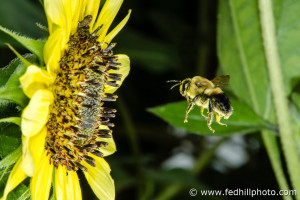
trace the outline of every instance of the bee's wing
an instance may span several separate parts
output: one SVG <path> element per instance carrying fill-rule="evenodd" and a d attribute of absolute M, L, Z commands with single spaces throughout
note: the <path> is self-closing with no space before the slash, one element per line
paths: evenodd
<path fill-rule="evenodd" d="M 214 84 L 216 87 L 224 87 L 228 85 L 230 78 L 230 76 L 228 75 L 221 75 L 223 76 L 218 76 L 216 77 L 212 80 L 211 80 Z"/>

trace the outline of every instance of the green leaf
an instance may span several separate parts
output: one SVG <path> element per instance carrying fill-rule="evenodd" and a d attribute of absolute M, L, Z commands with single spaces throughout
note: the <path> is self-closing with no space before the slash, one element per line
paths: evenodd
<path fill-rule="evenodd" d="M 23 36 L 20 35 L 1 26 L 0 25 L 0 30 L 6 33 L 15 39 L 20 43 L 27 49 L 32 53 L 36 55 L 39 59 L 41 64 L 42 62 L 43 64 L 43 49 L 45 42 L 40 40 L 37 40 Z"/>
<path fill-rule="evenodd" d="M 8 155 L 0 161 L 0 169 L 2 169 L 15 163 L 19 158 L 22 154 L 22 146 L 19 146 L 17 149 Z"/>
<path fill-rule="evenodd" d="M 3 159 L 0 162 L 0 191 L 3 191 L 4 191 L 5 185 L 9 175 L 11 171 L 13 166 L 12 165 L 17 162 L 17 161 L 20 157 L 22 153 L 22 146 L 20 145 L 17 149 L 8 155 Z M 0 192 L 0 196 L 2 196 L 1 192 Z"/>
<path fill-rule="evenodd" d="M 292 126 L 293 132 L 295 135 L 295 139 L 298 145 L 300 145 L 300 110 L 297 104 L 291 104 L 289 108 L 291 112 L 290 113 L 291 124 Z M 296 98 L 300 98 L 300 94 L 299 96 L 293 95 L 294 99 Z M 300 153 L 300 148 L 297 148 L 298 152 L 299 155 Z M 298 104 L 300 103 L 298 102 L 297 102 Z"/>
<path fill-rule="evenodd" d="M 189 114 L 188 119 L 188 123 L 183 123 L 187 106 L 187 102 L 185 101 L 167 104 L 162 106 L 157 107 L 148 109 L 152 113 L 162 118 L 169 123 L 175 126 L 186 130 L 190 132 L 199 134 L 204 135 L 226 135 L 233 134 L 252 133 L 259 130 L 263 128 L 270 128 L 275 129 L 272 126 L 257 115 L 246 105 L 234 99 L 231 99 L 232 105 L 234 108 L 234 112 L 231 117 L 227 120 L 222 119 L 222 122 L 227 124 L 227 127 L 218 124 L 214 122 L 212 124 L 212 128 L 215 129 L 215 134 L 212 133 L 207 126 L 207 122 L 205 118 L 201 115 L 199 107 L 195 106 L 193 110 Z"/>
<path fill-rule="evenodd" d="M 247 103 L 254 111 L 262 116 L 269 116 L 271 103 L 271 95 L 269 83 L 267 79 L 268 75 L 262 42 L 258 12 L 257 1 L 247 0 L 233 1 L 235 0 L 230 0 L 228 1 L 219 1 L 218 39 L 218 54 L 222 70 L 226 74 L 231 75 L 230 83 L 230 87 L 238 98 Z"/>
<path fill-rule="evenodd" d="M 275 113 L 269 81 L 269 75 L 265 58 L 265 50 L 263 44 L 258 5 L 258 1 L 246 0 L 231 0 L 225 1 L 219 0 L 218 36 L 217 47 L 219 60 L 224 74 L 231 74 L 231 81 L 230 86 L 236 96 L 240 99 L 245 102 L 261 117 L 275 124 Z M 296 66 L 296 61 L 300 57 L 295 58 L 300 44 L 298 36 L 295 33 L 299 25 L 298 18 L 299 12 L 297 11 L 299 2 L 290 0 L 285 1 L 279 0 L 272 1 L 276 27 L 278 45 L 280 56 L 281 64 L 283 71 L 286 93 L 290 93 L 292 87 L 291 80 L 295 79 L 299 75 L 300 65 Z M 281 189 L 288 189 L 288 185 L 281 165 L 282 161 L 277 140 L 274 135 L 270 134 L 270 131 L 263 131 L 263 139 L 274 170 Z M 292 67 L 286 65 L 293 65 Z"/>
<path fill-rule="evenodd" d="M 26 67 L 18 58 L 12 61 L 9 65 L 1 69 L 0 70 L 0 102 L 4 100 L 5 101 L 9 101 L 14 102 L 24 108 L 27 104 L 28 103 L 28 99 L 26 95 L 24 94 L 20 84 L 19 79 L 25 72 L 27 68 Z M 36 63 L 36 58 L 33 54 L 30 54 L 23 56 L 32 63 Z"/>
<path fill-rule="evenodd" d="M 3 194 L 5 187 L 7 181 L 10 173 L 13 167 L 14 166 L 9 166 L 3 169 L 0 169 L 0 196 L 3 196 Z"/>
<path fill-rule="evenodd" d="M 19 126 L 21 126 L 21 118 L 19 117 L 7 117 L 9 118 L 4 118 L 0 119 L 0 123 L 5 122 L 9 123 L 13 123 Z"/>
<path fill-rule="evenodd" d="M 219 1 L 218 39 L 218 56 L 224 73 L 231 75 L 231 87 L 236 95 L 255 108 L 256 112 L 263 115 L 268 109 L 270 100 L 268 100 L 270 91 L 268 80 L 268 75 L 261 33 L 257 1 L 247 0 L 230 0 L 228 1 Z M 300 77 L 300 39 L 299 35 L 300 25 L 300 13 L 296 11 L 300 9 L 300 2 L 291 0 L 282 1 L 276 0 L 274 3 L 277 34 L 277 38 L 282 70 L 284 77 L 285 89 L 289 95 L 292 88 L 292 80 L 297 77 Z"/>
<path fill-rule="evenodd" d="M 300 32 L 300 11 L 299 13 L 300 5 L 300 1 L 288 0 L 283 0 L 285 1 L 279 2 L 282 8 L 280 13 L 280 18 L 278 19 L 277 36 L 278 47 L 279 51 L 282 70 L 284 78 L 285 89 L 288 95 L 290 94 L 292 87 L 292 80 L 297 77 L 299 78 L 300 76 L 300 43 L 299 30 Z"/>
<path fill-rule="evenodd" d="M 0 23 L 2 26 L 15 31 L 29 36 L 33 38 L 42 38 L 46 36 L 45 32 L 40 30 L 36 25 L 37 22 L 43 24 L 48 24 L 45 16 L 43 7 L 39 5 L 37 1 L 25 0 L 11 0 L 9 1 L 1 1 L 0 14 L 1 12 Z M 6 34 L 0 31 L 0 45 L 3 45 L 3 43 L 11 43 L 14 47 L 19 48 L 21 47 L 20 43 L 16 42 L 15 40 Z"/>
<path fill-rule="evenodd" d="M 29 66 L 33 64 L 31 63 L 25 59 L 22 55 L 20 55 L 18 51 L 13 48 L 10 44 L 6 43 L 6 44 L 15 54 L 22 62 L 26 67 L 30 67 Z"/>
<path fill-rule="evenodd" d="M 8 155 L 15 150 L 21 145 L 21 132 L 20 127 L 12 123 L 0 123 L 0 157 L 3 158 Z"/>
<path fill-rule="evenodd" d="M 1 100 L 0 103 L 0 119 L 3 118 L 11 117 L 20 116 L 21 112 L 18 105 L 14 103 L 9 101 Z"/>
<path fill-rule="evenodd" d="M 300 94 L 298 93 L 293 93 L 292 98 L 293 101 L 297 107 L 300 112 Z"/>
<path fill-rule="evenodd" d="M 22 184 L 20 184 L 12 191 L 8 194 L 7 200 L 24 200 L 29 199 L 30 195 L 30 191 L 29 187 L 28 187 L 21 183 Z"/>
<path fill-rule="evenodd" d="M 5 100 L 12 101 L 18 104 L 22 107 L 24 108 L 27 104 L 28 103 L 28 99 L 23 93 L 23 92 L 22 88 L 18 87 L 11 87 L 7 88 L 3 87 L 4 88 L 0 88 L 0 100 Z"/>

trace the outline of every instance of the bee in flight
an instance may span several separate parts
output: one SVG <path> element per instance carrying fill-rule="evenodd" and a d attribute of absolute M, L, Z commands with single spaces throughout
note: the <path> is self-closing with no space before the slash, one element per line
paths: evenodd
<path fill-rule="evenodd" d="M 179 90 L 182 96 L 186 98 L 188 103 L 188 108 L 187 108 L 184 122 L 188 122 L 187 118 L 189 113 L 192 109 L 195 104 L 201 107 L 201 115 L 207 119 L 207 124 L 209 129 L 213 132 L 216 132 L 211 127 L 211 125 L 215 112 L 216 116 L 216 121 L 218 124 L 228 126 L 220 121 L 224 116 L 224 119 L 228 119 L 231 115 L 233 111 L 230 100 L 224 93 L 220 87 L 227 86 L 229 81 L 230 77 L 229 75 L 224 75 L 222 76 L 216 76 L 213 80 L 209 80 L 205 78 L 200 76 L 196 76 L 192 78 L 187 78 L 181 81 L 179 80 L 170 80 L 166 82 L 173 82 L 177 83 L 170 88 L 172 89 L 176 86 L 180 86 Z M 204 108 L 208 110 L 208 117 L 203 114 Z"/>

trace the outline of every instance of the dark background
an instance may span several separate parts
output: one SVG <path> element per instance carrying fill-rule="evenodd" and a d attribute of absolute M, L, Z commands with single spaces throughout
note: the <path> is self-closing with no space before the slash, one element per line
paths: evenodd
<path fill-rule="evenodd" d="M 177 89 L 169 90 L 171 85 L 165 82 L 171 79 L 181 80 L 188 77 L 199 75 L 212 79 L 218 71 L 218 61 L 216 49 L 217 19 L 218 0 L 204 0 L 200 1 L 192 0 L 187 2 L 167 0 L 163 1 L 155 0 L 150 1 L 128 0 L 123 3 L 114 25 L 126 16 L 128 9 L 132 9 L 132 14 L 128 23 L 125 27 L 113 41 L 118 43 L 114 49 L 115 53 L 127 54 L 131 60 L 131 69 L 130 73 L 117 93 L 119 97 L 118 102 L 109 105 L 118 108 L 118 114 L 114 121 L 116 126 L 113 130 L 114 137 L 117 147 L 117 152 L 106 158 L 112 169 L 112 176 L 115 181 L 117 194 L 115 199 L 155 199 L 176 184 L 180 189 L 175 189 L 175 194 L 165 199 L 202 199 L 199 195 L 201 189 L 215 189 L 224 190 L 228 188 L 234 190 L 238 188 L 243 189 L 274 189 L 278 192 L 278 187 L 265 150 L 258 133 L 244 136 L 220 137 L 215 136 L 205 137 L 186 132 L 172 127 L 146 110 L 148 108 L 176 101 L 183 100 Z M 46 37 L 44 33 L 36 26 L 35 21 L 47 26 L 42 6 L 37 1 L 29 0 L 15 0 L 9 1 L 0 0 L 0 25 L 7 27 L 24 35 L 36 38 Z M 10 38 L 1 33 L 0 63 L 3 68 L 16 56 L 3 43 L 4 41 L 12 44 L 21 53 L 28 52 Z M 203 167 L 201 171 L 194 173 L 190 172 L 196 161 L 208 155 L 210 151 L 208 158 L 203 160 Z M 91 198 L 91 191 L 82 176 L 83 194 L 87 200 Z M 232 196 L 206 196 L 203 199 L 232 199 Z M 199 191 L 197 197 L 191 197 L 188 192 L 191 188 L 195 188 Z M 241 196 L 234 199 L 247 199 L 251 197 Z M 214 150 L 213 148 L 219 141 L 219 146 Z M 174 159 L 170 164 L 170 159 Z"/>

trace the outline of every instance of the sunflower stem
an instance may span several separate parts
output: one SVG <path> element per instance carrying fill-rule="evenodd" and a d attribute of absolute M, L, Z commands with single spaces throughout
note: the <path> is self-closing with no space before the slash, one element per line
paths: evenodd
<path fill-rule="evenodd" d="M 280 138 L 282 145 L 285 158 L 292 185 L 296 191 L 300 191 L 300 164 L 294 137 L 289 114 L 287 95 L 284 89 L 283 79 L 278 51 L 277 44 L 273 13 L 272 4 L 271 0 L 259 0 L 259 6 L 261 26 L 263 39 L 268 70 L 271 89 L 273 96 L 277 120 L 279 128 Z M 300 194 L 295 198 L 300 200 Z"/>
<path fill-rule="evenodd" d="M 138 199 L 142 199 L 143 193 L 145 187 L 144 182 L 145 184 L 145 179 L 141 162 L 140 153 L 137 136 L 136 131 L 134 127 L 134 124 L 131 118 L 128 110 L 125 104 L 122 99 L 123 98 L 119 98 L 118 101 L 118 106 L 122 120 L 125 126 L 125 129 L 128 134 L 130 145 L 132 148 L 133 153 L 135 162 L 135 166 L 137 171 L 138 181 L 138 186 L 137 184 L 138 190 Z"/>
<path fill-rule="evenodd" d="M 191 170 L 194 175 L 199 175 L 206 166 L 207 166 L 214 155 L 216 151 L 219 147 L 224 142 L 229 138 L 226 137 L 224 137 L 218 141 L 211 149 L 205 150 L 202 154 L 201 153 L 197 159 L 195 164 L 192 170 Z M 155 198 L 153 199 L 158 200 L 166 200 L 171 199 L 185 187 L 184 185 L 178 183 L 174 183 L 167 187 Z"/>
<path fill-rule="evenodd" d="M 281 163 L 281 161 L 279 149 L 276 139 L 276 136 L 273 136 L 271 131 L 267 130 L 263 130 L 261 135 L 268 155 L 275 175 L 280 189 L 283 190 L 288 190 L 290 189 L 288 185 L 287 180 L 284 173 Z M 281 197 L 285 200 L 291 200 L 293 199 L 292 196 L 283 196 Z"/>

